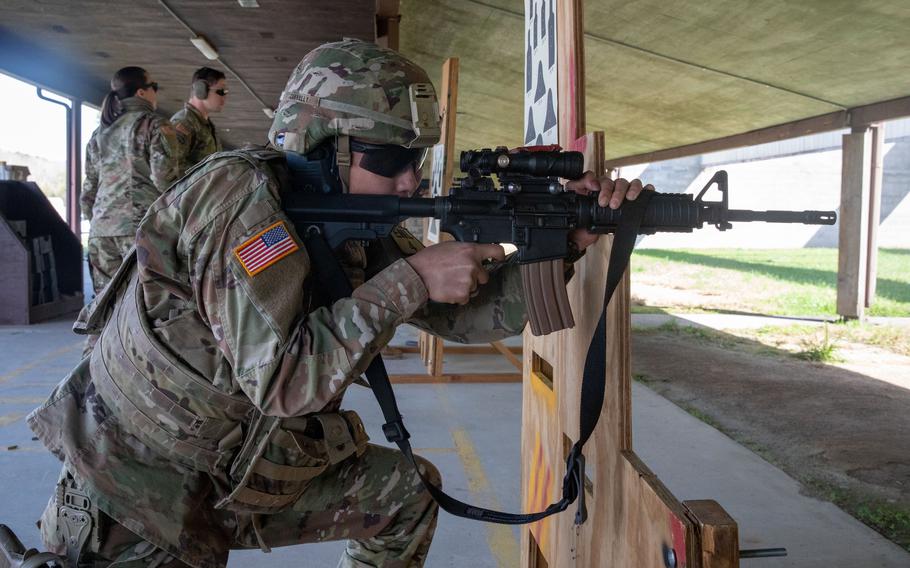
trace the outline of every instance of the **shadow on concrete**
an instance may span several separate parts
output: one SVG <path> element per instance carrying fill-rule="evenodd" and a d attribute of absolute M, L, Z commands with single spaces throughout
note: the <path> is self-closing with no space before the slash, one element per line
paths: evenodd
<path fill-rule="evenodd" d="M 826 364 L 800 360 L 788 352 L 725 333 L 700 327 L 665 326 L 652 329 L 634 327 L 632 336 L 633 372 L 646 386 L 736 440 L 801 482 L 809 493 L 836 504 L 910 551 L 910 523 L 904 521 L 889 527 L 876 525 L 863 511 L 892 507 L 906 515 L 910 508 L 910 440 L 906 434 L 910 429 L 910 391 L 867 375 Z"/>
<path fill-rule="evenodd" d="M 655 249 L 637 249 L 634 254 L 664 260 L 682 262 L 717 268 L 723 268 L 735 270 L 747 270 L 753 273 L 761 274 L 796 283 L 837 286 L 837 271 L 806 268 L 797 268 L 786 266 L 778 266 L 755 262 L 748 262 L 730 259 L 718 258 L 709 255 L 675 250 Z M 876 296 L 902 302 L 910 301 L 910 284 L 891 279 L 877 278 L 876 283 Z M 902 249 L 881 249 L 889 252 L 898 251 L 902 254 L 906 252 Z"/>

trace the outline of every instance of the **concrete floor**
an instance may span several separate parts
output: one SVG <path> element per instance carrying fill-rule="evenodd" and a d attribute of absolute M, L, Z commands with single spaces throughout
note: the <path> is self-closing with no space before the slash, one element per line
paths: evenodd
<path fill-rule="evenodd" d="M 713 498 L 722 504 L 738 522 L 742 548 L 787 547 L 789 557 L 742 561 L 743 567 L 888 567 L 910 567 L 909 555 L 831 504 L 801 495 L 798 483 L 773 466 L 638 383 L 632 388 L 635 450 L 679 499 Z M 400 385 L 396 390 L 417 451 L 433 460 L 443 473 L 446 487 L 455 497 L 489 507 L 516 511 L 519 505 L 521 389 L 519 384 L 449 384 L 445 385 Z M 51 493 L 60 465 L 32 436 L 23 419 L 30 410 L 42 402 L 57 381 L 77 362 L 81 349 L 81 339 L 70 333 L 68 320 L 25 327 L 0 327 L 0 521 L 13 527 L 27 545 L 38 546 L 38 536 L 33 524 Z M 518 529 L 464 521 L 442 513 L 428 564 L 432 567 L 510 567 L 518 565 Z M 267 556 L 257 551 L 233 553 L 229 567 L 292 566 L 319 568 L 334 566 L 343 546 L 341 542 L 280 549 Z M 374 441 L 381 442 L 379 409 L 367 390 L 354 386 L 349 392 L 346 406 L 360 411 Z M 500 370 L 501 356 L 474 356 L 449 360 L 453 372 L 475 369 Z M 407 359 L 389 362 L 390 371 L 415 364 Z M 410 336 L 404 333 L 397 341 L 407 342 Z"/>

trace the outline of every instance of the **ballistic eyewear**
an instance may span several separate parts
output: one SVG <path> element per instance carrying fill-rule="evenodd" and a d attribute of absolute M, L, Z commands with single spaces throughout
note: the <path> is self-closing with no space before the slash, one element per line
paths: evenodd
<path fill-rule="evenodd" d="M 421 169 L 428 153 L 429 148 L 406 148 L 400 145 L 388 144 L 375 144 L 352 139 L 350 143 L 350 150 L 363 153 L 363 157 L 359 165 L 368 171 L 386 178 L 393 178 L 411 169 L 416 172 Z"/>
<path fill-rule="evenodd" d="M 158 92 L 159 88 L 159 84 L 156 82 L 151 82 L 141 88 L 146 89 L 151 89 L 156 92 Z"/>
<path fill-rule="evenodd" d="M 225 96 L 229 93 L 229 90 L 225 88 L 221 88 L 223 89 L 218 89 L 214 91 L 214 92 L 220 96 L 224 97 Z"/>

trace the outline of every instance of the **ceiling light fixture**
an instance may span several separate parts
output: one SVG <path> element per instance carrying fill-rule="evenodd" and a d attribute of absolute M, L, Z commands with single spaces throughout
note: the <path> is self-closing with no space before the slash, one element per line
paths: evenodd
<path fill-rule="evenodd" d="M 219 60 L 219 53 L 204 36 L 198 35 L 196 37 L 190 38 L 190 42 L 207 58 L 211 60 Z"/>
<path fill-rule="evenodd" d="M 274 118 L 274 111 L 251 87 L 226 61 L 220 59 L 220 55 L 213 45 L 201 34 L 197 33 L 192 27 L 171 8 L 165 0 L 158 0 L 160 5 L 164 7 L 171 16 L 175 19 L 192 34 L 190 41 L 205 57 L 211 60 L 218 60 L 223 67 L 240 82 L 243 87 L 258 101 L 261 106 L 263 113 L 270 118 Z M 259 4 L 253 0 L 258 5 Z"/>

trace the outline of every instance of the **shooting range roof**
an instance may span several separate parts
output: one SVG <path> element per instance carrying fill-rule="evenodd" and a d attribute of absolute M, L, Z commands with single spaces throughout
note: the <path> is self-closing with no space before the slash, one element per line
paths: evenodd
<path fill-rule="evenodd" d="M 695 3 L 684 0 L 584 0 L 587 131 L 605 130 L 607 158 L 614 164 L 657 157 L 645 154 L 790 123 L 764 136 L 781 137 L 910 114 L 910 3 L 902 0 L 780 2 L 776 0 L 709 0 Z M 166 114 L 177 110 L 187 96 L 192 70 L 204 65 L 223 66 L 205 58 L 188 41 L 192 34 L 159 2 L 52 1 L 7 0 L 0 9 L 0 69 L 98 105 L 114 70 L 125 65 L 146 66 L 163 88 L 159 103 Z M 460 58 L 457 148 L 462 149 L 502 144 L 519 146 L 523 136 L 524 0 L 401 0 L 400 50 L 427 68 L 438 86 L 442 61 L 452 55 Z M 235 1 L 169 0 L 166 4 L 195 31 L 206 36 L 228 64 L 239 72 L 266 103 L 274 105 L 291 69 L 305 52 L 318 44 L 343 37 L 374 38 L 377 0 L 339 0 L 301 4 L 292 0 L 271 0 L 256 8 L 243 8 Z M 214 118 L 227 144 L 263 143 L 269 123 L 260 103 L 229 74 L 230 100 L 225 111 Z M 733 142 L 753 143 L 764 139 L 749 135 Z M 887 101 L 892 103 L 859 110 L 851 109 Z"/>
<path fill-rule="evenodd" d="M 890 104 L 853 114 L 853 120 L 910 115 L 910 3 L 902 0 L 871 0 L 860 2 L 749 0 L 635 0 L 584 0 L 586 113 L 587 131 L 605 130 L 607 162 L 622 163 L 618 158 L 669 149 L 814 117 L 827 117 L 779 131 L 772 136 L 800 134 L 819 128 L 830 130 L 848 119 L 846 109 L 903 98 Z M 444 58 L 460 57 L 457 148 L 461 149 L 501 144 L 518 145 L 523 141 L 524 43 L 524 0 L 466 0 L 458 2 L 402 0 L 401 50 L 431 71 L 437 84 Z M 755 136 L 741 140 L 754 144 Z"/>

